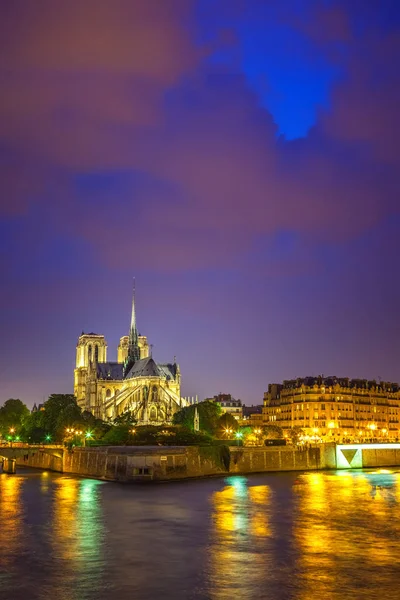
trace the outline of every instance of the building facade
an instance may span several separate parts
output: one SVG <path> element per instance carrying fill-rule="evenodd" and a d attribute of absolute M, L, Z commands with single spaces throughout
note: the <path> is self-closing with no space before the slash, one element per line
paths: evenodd
<path fill-rule="evenodd" d="M 328 441 L 348 439 L 354 440 L 399 438 L 400 388 L 399 384 L 353 379 L 321 376 L 285 381 L 281 384 L 270 384 L 264 395 L 263 424 L 273 423 L 285 429 L 300 427 L 306 435 Z"/>
<path fill-rule="evenodd" d="M 221 393 L 211 398 L 206 398 L 205 400 L 217 402 L 220 404 L 222 410 L 222 414 L 227 413 L 231 414 L 235 419 L 240 420 L 242 419 L 242 403 L 240 399 L 236 400 L 231 394 L 223 394 Z"/>
<path fill-rule="evenodd" d="M 76 349 L 76 365 L 74 373 L 74 393 L 81 408 L 90 412 L 99 418 L 106 420 L 113 419 L 129 410 L 140 425 L 170 423 L 175 412 L 188 404 L 180 395 L 181 379 L 180 369 L 176 361 L 169 363 L 156 363 L 150 353 L 147 338 L 137 334 L 135 307 L 135 296 L 133 296 L 131 322 L 129 335 L 121 338 L 118 348 L 116 362 L 107 361 L 107 344 L 103 335 L 81 332 Z"/>

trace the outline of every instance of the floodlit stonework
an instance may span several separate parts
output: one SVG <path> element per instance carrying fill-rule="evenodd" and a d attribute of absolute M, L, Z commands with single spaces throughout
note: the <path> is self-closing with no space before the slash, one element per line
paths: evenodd
<path fill-rule="evenodd" d="M 175 360 L 171 363 L 156 363 L 150 353 L 146 336 L 139 336 L 137 332 L 135 310 L 135 301 L 133 297 L 130 333 L 120 339 L 117 354 L 117 362 L 107 362 L 107 344 L 104 336 L 93 333 L 82 333 L 78 340 L 76 351 L 76 367 L 74 373 L 74 393 L 80 407 L 103 419 L 114 419 L 126 411 L 131 411 L 139 424 L 159 424 L 171 422 L 173 414 L 187 403 L 180 395 L 181 376 L 179 366 Z"/>

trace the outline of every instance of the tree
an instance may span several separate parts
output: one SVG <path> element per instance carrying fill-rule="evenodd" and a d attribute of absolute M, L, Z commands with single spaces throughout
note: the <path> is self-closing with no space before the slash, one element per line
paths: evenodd
<path fill-rule="evenodd" d="M 305 434 L 302 428 L 298 426 L 296 426 L 290 429 L 289 430 L 289 436 L 293 445 L 298 443 L 301 436 Z"/>
<path fill-rule="evenodd" d="M 211 401 L 204 401 L 197 404 L 186 407 L 177 412 L 173 416 L 173 424 L 180 425 L 192 431 L 194 430 L 194 423 L 195 407 L 197 407 L 199 418 L 199 422 L 200 430 L 212 435 L 214 435 L 218 429 L 218 420 L 221 414 L 221 407 L 218 403 Z"/>
<path fill-rule="evenodd" d="M 126 424 L 119 424 L 111 427 L 109 431 L 106 433 L 102 439 L 102 442 L 110 445 L 114 445 L 125 444 L 132 441 L 131 427 Z"/>
<path fill-rule="evenodd" d="M 117 425 L 119 424 L 123 424 L 134 425 L 137 423 L 137 419 L 134 418 L 134 416 L 133 411 L 127 410 L 124 412 L 115 418 L 114 417 L 113 423 Z"/>
<path fill-rule="evenodd" d="M 47 433 L 44 427 L 43 421 L 44 411 L 39 411 L 31 413 L 24 421 L 24 423 L 21 429 L 21 440 L 31 443 L 40 443 L 44 441 Z"/>
<path fill-rule="evenodd" d="M 218 429 L 217 432 L 220 437 L 227 437 L 226 430 L 230 430 L 232 429 L 234 433 L 238 430 L 239 426 L 238 422 L 232 415 L 228 413 L 224 413 L 218 418 L 217 425 Z"/>
<path fill-rule="evenodd" d="M 264 439 L 282 439 L 283 437 L 283 431 L 281 427 L 277 425 L 271 424 L 267 425 L 262 428 L 262 434 Z"/>
<path fill-rule="evenodd" d="M 52 394 L 44 404 L 43 417 L 43 427 L 46 431 L 56 441 L 61 441 L 64 439 L 65 429 L 69 427 L 79 426 L 83 426 L 83 421 L 81 409 L 77 404 L 75 397 L 70 394 Z"/>
<path fill-rule="evenodd" d="M 8 399 L 0 409 L 0 430 L 4 437 L 9 434 L 11 429 L 15 429 L 16 433 L 20 431 L 25 421 L 29 416 L 30 412 L 26 405 L 19 399 Z"/>

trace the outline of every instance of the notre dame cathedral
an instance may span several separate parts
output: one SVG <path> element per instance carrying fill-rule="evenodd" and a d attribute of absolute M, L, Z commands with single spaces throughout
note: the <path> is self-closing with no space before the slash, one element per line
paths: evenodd
<path fill-rule="evenodd" d="M 176 362 L 163 364 L 156 363 L 149 352 L 149 346 L 146 336 L 138 335 L 135 312 L 135 293 L 133 297 L 131 322 L 129 336 L 122 336 L 118 347 L 117 362 L 107 362 L 107 345 L 104 336 L 92 333 L 82 333 L 78 340 L 76 351 L 76 367 L 74 373 L 74 393 L 81 408 L 104 420 L 114 419 L 129 409 L 139 424 L 159 424 L 171 422 L 174 412 L 186 405 L 186 401 L 180 395 L 180 386 L 181 378 L 179 366 Z"/>

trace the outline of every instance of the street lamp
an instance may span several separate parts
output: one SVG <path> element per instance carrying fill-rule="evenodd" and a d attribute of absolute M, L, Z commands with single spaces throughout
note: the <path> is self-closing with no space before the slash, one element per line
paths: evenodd
<path fill-rule="evenodd" d="M 236 432 L 235 436 L 237 441 L 237 445 L 239 445 L 239 440 L 243 437 L 243 433 L 241 432 Z"/>
<path fill-rule="evenodd" d="M 11 435 L 9 437 L 10 441 L 10 445 L 12 448 L 12 436 L 15 432 L 15 428 L 13 427 L 12 426 L 9 430 L 9 432 Z"/>
<path fill-rule="evenodd" d="M 84 446 L 86 446 L 86 444 L 87 440 L 89 440 L 93 438 L 93 436 L 92 432 L 88 431 L 87 431 L 84 437 Z"/>
<path fill-rule="evenodd" d="M 255 429 L 254 430 L 255 435 L 256 433 L 257 439 L 258 444 L 259 442 L 259 438 L 262 433 L 262 432 L 261 428 L 257 428 Z"/>

